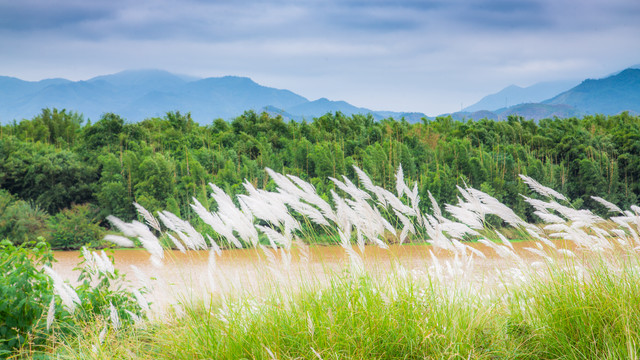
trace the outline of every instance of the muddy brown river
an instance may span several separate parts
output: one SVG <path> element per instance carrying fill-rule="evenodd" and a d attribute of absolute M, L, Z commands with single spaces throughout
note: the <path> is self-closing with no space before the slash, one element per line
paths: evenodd
<path fill-rule="evenodd" d="M 174 302 L 198 298 L 211 294 L 228 294 L 233 293 L 256 294 L 266 290 L 283 287 L 296 288 L 303 284 L 326 283 L 331 276 L 343 274 L 349 267 L 350 261 L 341 246 L 309 246 L 308 251 L 308 261 L 297 249 L 291 250 L 291 261 L 288 267 L 283 265 L 279 252 L 274 253 L 275 263 L 269 261 L 263 252 L 257 249 L 243 249 L 223 250 L 221 255 L 215 257 L 216 263 L 213 271 L 209 272 L 209 251 L 190 251 L 185 254 L 178 251 L 165 251 L 164 265 L 160 267 L 153 265 L 149 258 L 149 253 L 142 249 L 126 249 L 106 251 L 113 255 L 115 268 L 125 273 L 131 287 L 141 287 L 132 265 L 141 270 L 149 280 L 152 291 L 147 296 L 157 309 Z M 430 251 L 434 252 L 444 276 L 457 268 L 465 268 L 464 275 L 467 281 L 484 284 L 502 280 L 496 275 L 517 265 L 518 261 L 502 258 L 484 244 L 474 243 L 470 245 L 486 254 L 486 259 L 474 256 L 472 267 L 456 261 L 452 253 L 423 244 L 391 245 L 388 250 L 369 245 L 362 256 L 366 271 L 376 277 L 383 277 L 387 274 L 398 271 L 416 276 L 436 273 Z M 58 251 L 54 253 L 57 261 L 53 267 L 64 278 L 74 283 L 79 273 L 73 270 L 81 260 L 79 251 Z M 525 266 L 542 261 L 542 257 L 524 248 L 537 248 L 534 241 L 512 242 L 515 251 L 521 258 Z M 570 244 L 558 241 L 558 247 L 567 248 Z M 355 246 L 355 251 L 361 254 Z"/>

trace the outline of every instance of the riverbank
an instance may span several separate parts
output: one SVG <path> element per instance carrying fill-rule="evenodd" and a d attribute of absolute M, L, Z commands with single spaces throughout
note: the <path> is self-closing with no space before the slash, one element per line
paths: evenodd
<path fill-rule="evenodd" d="M 384 358 L 537 359 L 634 358 L 638 355 L 637 342 L 640 326 L 640 274 L 638 270 L 638 259 L 635 255 L 624 262 L 603 260 L 585 275 L 579 261 L 566 258 L 525 274 L 526 282 L 504 282 L 505 286 L 481 293 L 465 285 L 464 276 L 446 276 L 441 279 L 409 272 L 401 267 L 391 270 L 385 278 L 350 273 L 336 274 L 326 286 L 305 284 L 294 291 L 272 287 L 271 293 L 259 295 L 248 292 L 236 297 L 220 297 L 210 302 L 182 300 L 181 307 L 141 328 L 108 332 L 101 341 L 99 333 L 103 326 L 99 323 L 87 324 L 83 332 L 64 338 L 51 349 L 52 354 L 61 358 L 222 359 L 343 359 Z"/>

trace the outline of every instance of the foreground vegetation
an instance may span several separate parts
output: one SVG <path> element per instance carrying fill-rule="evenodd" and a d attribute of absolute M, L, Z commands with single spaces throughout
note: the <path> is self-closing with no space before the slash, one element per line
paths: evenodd
<path fill-rule="evenodd" d="M 503 293 L 486 298 L 479 297 L 471 289 L 456 290 L 442 284 L 425 283 L 411 279 L 392 278 L 390 283 L 378 284 L 367 277 L 337 279 L 328 289 L 308 289 L 295 295 L 277 294 L 257 302 L 247 298 L 227 303 L 201 303 L 188 305 L 186 314 L 177 319 L 150 324 L 146 330 L 137 329 L 112 334 L 100 344 L 95 334 L 90 332 L 62 339 L 53 352 L 62 358 L 223 359 L 505 359 L 634 359 L 640 353 L 637 342 L 640 323 L 640 293 L 638 272 L 622 273 L 603 267 L 596 269 L 596 275 L 587 280 L 553 267 L 544 277 L 538 277 L 523 287 L 511 287 Z M 90 323 L 94 332 L 100 327 Z"/>
<path fill-rule="evenodd" d="M 546 119 L 537 123 L 514 116 L 504 121 L 457 122 L 447 117 L 415 124 L 390 119 L 378 122 L 367 116 L 357 115 L 328 114 L 308 122 L 286 122 L 278 116 L 248 112 L 229 122 L 219 119 L 203 125 L 193 122 L 188 114 L 173 113 L 136 123 L 127 123 L 116 114 L 106 114 L 96 122 L 85 122 L 82 116 L 72 112 L 45 109 L 36 117 L 0 127 L 0 239 L 9 238 L 18 243 L 43 237 L 57 249 L 78 249 L 81 245 L 96 246 L 110 225 L 105 219 L 110 213 L 128 222 L 137 218 L 134 201 L 154 212 L 166 209 L 193 222 L 198 231 L 205 232 L 207 228 L 189 206 L 193 196 L 208 209 L 216 206 L 207 193 L 207 182 L 215 183 L 232 196 L 244 192 L 244 178 L 255 187 L 272 189 L 276 186 L 265 171 L 265 167 L 295 175 L 314 185 L 319 196 L 331 202 L 331 192 L 337 186 L 327 178 L 346 174 L 351 180 L 357 177 L 351 165 L 359 166 L 378 184 L 387 189 L 393 188 L 397 166 L 402 162 L 406 179 L 417 184 L 417 194 L 425 200 L 429 191 L 438 203 L 453 203 L 458 195 L 457 186 L 471 186 L 493 196 L 530 223 L 538 220 L 519 194 L 530 193 L 517 174 L 526 174 L 568 196 L 572 206 L 594 208 L 599 215 L 605 214 L 589 196 L 596 194 L 625 208 L 636 203 L 640 194 L 640 118 L 626 113 L 614 116 L 587 116 L 581 119 Z"/>
<path fill-rule="evenodd" d="M 246 193 L 233 198 L 211 183 L 214 210 L 209 210 L 194 197 L 191 207 L 213 235 L 199 233 L 192 224 L 165 210 L 152 213 L 137 204 L 136 208 L 144 222 L 126 222 L 111 216 L 107 220 L 123 234 L 105 238 L 121 246 L 134 246 L 133 238 L 146 248 L 155 266 L 170 266 L 160 239 L 169 238 L 180 251 L 208 250 L 207 296 L 196 302 L 184 297 L 166 314 L 144 321 L 146 302 L 140 292 L 108 286 L 94 288 L 89 281 L 75 288 L 60 282 L 50 270 L 35 271 L 39 279 L 44 271 L 53 281 L 53 308 L 60 302 L 65 312 L 42 328 L 43 314 L 17 343 L 15 357 L 104 358 L 340 359 L 383 358 L 540 359 L 637 358 L 640 323 L 640 208 L 634 205 L 627 211 L 597 196 L 590 199 L 614 216 L 607 219 L 585 209 L 575 209 L 564 195 L 522 174 L 519 178 L 538 195 L 521 197 L 540 221 L 531 225 L 494 197 L 471 187 L 458 187 L 459 202 L 441 207 L 428 191 L 429 211 L 422 211 L 417 183 L 407 183 L 401 167 L 395 173 L 395 193 L 374 184 L 366 173 L 354 166 L 360 187 L 346 178 L 330 178 L 338 191 L 331 191 L 331 203 L 319 196 L 315 187 L 296 176 L 265 169 L 276 188 L 271 191 L 256 188 L 248 181 L 243 184 Z M 217 276 L 217 259 L 226 255 L 221 246 L 253 248 L 262 255 L 264 270 L 259 280 L 266 291 L 239 289 L 233 293 L 220 292 L 219 282 L 233 282 Z M 382 276 L 370 274 L 362 258 L 370 245 L 387 249 L 390 242 L 427 242 L 435 249 L 452 253 L 454 257 L 438 259 L 431 250 L 424 267 L 404 268 L 409 265 L 395 262 L 392 269 Z M 344 249 L 345 271 L 330 275 L 328 283 L 314 281 L 314 276 L 301 271 L 303 282 L 293 286 L 286 280 L 299 275 L 292 271 L 292 261 L 306 263 L 306 245 L 299 238 L 330 237 Z M 538 258 L 533 262 L 524 259 L 495 225 L 510 226 L 518 238 L 529 237 L 532 246 L 524 249 Z M 96 274 L 114 274 L 107 256 L 84 252 L 93 261 L 82 265 Z M 494 254 L 501 257 L 499 271 L 479 272 L 474 263 Z M 106 296 L 84 296 L 76 301 L 78 311 L 64 298 L 74 291 L 87 294 L 96 288 L 110 295 L 107 308 Z M 46 295 L 38 295 L 33 305 L 45 315 Z M 476 239 L 483 247 L 471 247 L 466 240 Z M 116 295 L 125 300 L 115 304 Z M 8 273 L 15 273 L 7 261 Z"/>

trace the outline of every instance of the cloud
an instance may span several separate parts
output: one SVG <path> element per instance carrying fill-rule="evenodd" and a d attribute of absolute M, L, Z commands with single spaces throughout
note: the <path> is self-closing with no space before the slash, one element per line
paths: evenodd
<path fill-rule="evenodd" d="M 308 98 L 329 97 L 376 109 L 422 111 L 431 114 L 455 110 L 513 83 L 524 86 L 558 78 L 582 78 L 608 74 L 625 66 L 640 62 L 640 23 L 640 2 L 633 0 L 520 0 L 414 0 L 283 0 L 277 1 L 241 0 L 237 1 L 171 0 L 28 0 L 18 1 L 0 0 L 0 60 L 4 74 L 37 80 L 46 77 L 65 77 L 76 80 L 132 68 L 157 68 L 198 76 L 243 75 L 269 86 L 291 89 Z"/>

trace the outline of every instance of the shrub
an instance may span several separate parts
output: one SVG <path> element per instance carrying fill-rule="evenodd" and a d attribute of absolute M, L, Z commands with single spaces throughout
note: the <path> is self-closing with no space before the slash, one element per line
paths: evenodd
<path fill-rule="evenodd" d="M 49 218 L 48 214 L 37 206 L 22 200 L 16 200 L 8 191 L 0 189 L 0 239 L 12 239 L 12 242 L 17 245 L 30 241 L 36 241 L 38 237 L 48 237 L 49 231 L 47 224 Z"/>
<path fill-rule="evenodd" d="M 104 230 L 99 226 L 97 221 L 98 211 L 95 207 L 88 204 L 82 205 L 74 205 L 69 209 L 63 210 L 51 218 L 48 223 L 51 229 L 50 243 L 52 248 L 68 250 L 73 249 L 78 249 L 86 245 L 95 247 L 103 236 Z"/>
<path fill-rule="evenodd" d="M 51 265 L 53 257 L 48 244 L 41 237 L 38 242 L 25 243 L 17 247 L 7 240 L 0 242 L 0 301 L 0 358 L 24 344 L 27 340 L 34 327 L 42 317 L 52 297 L 52 281 L 41 269 L 43 265 Z M 35 343 L 42 342 L 35 338 Z"/>

